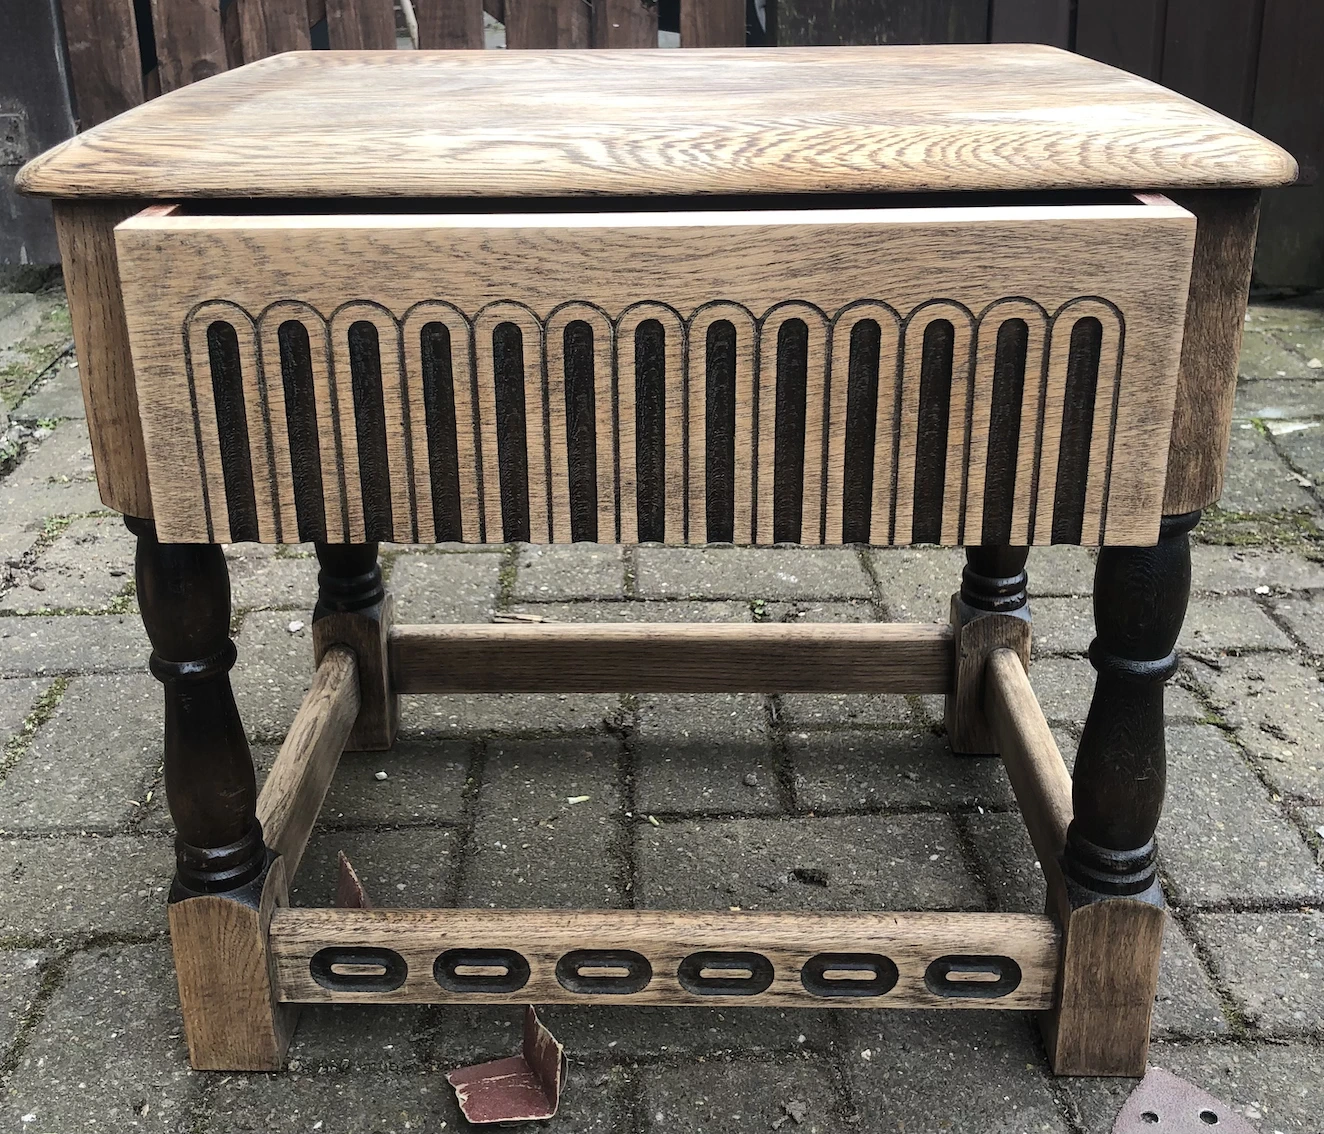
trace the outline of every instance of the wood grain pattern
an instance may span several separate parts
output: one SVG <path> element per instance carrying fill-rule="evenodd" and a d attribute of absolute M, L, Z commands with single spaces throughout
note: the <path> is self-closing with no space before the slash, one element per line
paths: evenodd
<path fill-rule="evenodd" d="M 54 210 L 76 350 L 80 362 L 79 373 L 101 500 L 110 508 L 126 515 L 150 519 L 152 511 L 146 459 L 114 240 L 114 226 L 136 211 L 133 204 L 122 202 L 56 202 Z"/>
<path fill-rule="evenodd" d="M 506 41 L 508 49 L 583 49 L 591 46 L 592 24 L 592 8 L 583 0 L 506 0 L 505 11 Z"/>
<path fill-rule="evenodd" d="M 419 47 L 423 49 L 484 49 L 483 0 L 414 0 L 419 32 Z"/>
<path fill-rule="evenodd" d="M 342 648 L 351 652 L 356 661 L 357 716 L 343 746 L 346 751 L 388 751 L 395 742 L 399 720 L 398 695 L 393 687 L 388 656 L 388 637 L 391 631 L 394 599 L 388 592 L 379 604 L 357 611 L 316 612 L 313 622 L 314 655 L 320 668 L 327 655 Z"/>
<path fill-rule="evenodd" d="M 326 0 L 326 15 L 329 43 L 332 51 L 394 50 L 396 45 L 395 16 L 394 0 Z"/>
<path fill-rule="evenodd" d="M 310 29 L 306 0 L 234 0 L 238 15 L 241 38 L 243 61 L 250 62 L 281 52 L 310 49 Z"/>
<path fill-rule="evenodd" d="M 288 902 L 288 887 L 281 860 L 275 859 L 266 875 L 255 907 L 223 895 L 202 895 L 171 903 L 168 908 L 172 948 L 191 1066 L 198 1070 L 279 1071 L 298 1015 L 290 1006 L 277 1002 L 268 957 L 268 930 L 275 908 Z"/>
<path fill-rule="evenodd" d="M 851 332 L 861 319 L 876 320 L 880 339 L 872 497 L 873 543 L 970 543 L 986 504 L 984 465 L 1016 461 L 1011 542 L 1145 543 L 1156 537 L 1193 233 L 1187 213 L 1156 198 L 1143 203 L 652 214 L 612 213 L 436 216 L 412 213 L 304 215 L 147 214 L 122 224 L 117 235 L 159 524 L 164 539 L 240 538 L 226 526 L 226 482 L 252 483 L 261 540 L 295 542 L 309 533 L 279 512 L 287 436 L 263 391 L 281 385 L 283 362 L 254 348 L 297 309 L 313 342 L 329 344 L 328 367 L 312 374 L 318 429 L 327 541 L 418 541 L 431 510 L 420 329 L 437 318 L 448 326 L 464 540 L 571 539 L 563 345 L 572 312 L 593 329 L 597 539 L 630 542 L 818 542 L 844 539 L 844 434 Z M 735 334 L 734 442 L 733 497 L 734 531 L 707 530 L 706 354 L 710 329 L 723 320 Z M 990 451 L 988 437 L 998 329 L 1013 315 L 1029 322 L 1020 426 Z M 248 458 L 215 426 L 211 392 L 238 381 L 246 392 Z M 233 321 L 241 355 L 218 380 L 201 338 Z M 1100 321 L 1092 371 L 1072 379 L 1073 335 L 1083 319 Z M 359 326 L 375 344 L 369 375 L 351 347 Z M 1058 477 L 1076 520 L 1054 532 Z M 523 410 L 502 409 L 500 391 L 512 380 Z M 778 418 L 799 397 L 801 422 Z M 1067 461 L 1060 440 L 1069 422 L 1074 430 Z M 783 340 L 803 352 L 782 364 Z M 1067 394 L 1089 395 L 1085 416 Z M 181 328 L 191 346 L 181 368 Z"/>
<path fill-rule="evenodd" d="M 1229 191 L 1182 194 L 1180 203 L 1197 217 L 1197 233 L 1182 349 L 1177 403 L 1169 452 L 1163 507 L 1165 514 L 1180 514 L 1207 507 L 1220 499 L 1230 433 L 1247 294 L 1249 290 L 1259 216 L 1259 191 Z"/>
<path fill-rule="evenodd" d="M 744 47 L 746 40 L 746 6 L 743 0 L 680 0 L 680 47 L 685 48 L 717 48 Z"/>
<path fill-rule="evenodd" d="M 85 130 L 142 103 L 144 97 L 142 67 L 133 8 L 130 4 L 108 4 L 101 0 L 60 0 L 70 78 L 79 125 Z"/>
<path fill-rule="evenodd" d="M 952 634 L 946 625 L 869 624 L 865 625 L 789 624 L 547 624 L 396 626 L 388 639 L 392 688 L 399 693 L 548 691 L 552 692 L 676 692 L 799 691 L 941 693 L 952 688 Z"/>
<path fill-rule="evenodd" d="M 723 914 L 627 910 L 564 911 L 471 909 L 401 910 L 279 909 L 271 926 L 270 943 L 282 1000 L 304 1002 L 364 1002 L 585 1003 L 586 995 L 569 991 L 556 978 L 557 962 L 572 949 L 629 950 L 643 955 L 653 973 L 645 988 L 630 994 L 597 993 L 590 998 L 593 1003 L 746 1006 L 1042 1009 L 1051 1005 L 1058 962 L 1058 934 L 1049 917 L 1024 914 L 970 913 L 880 913 L 740 912 Z M 403 984 L 387 992 L 341 991 L 324 987 L 309 974 L 310 959 L 328 946 L 370 947 L 395 951 L 408 967 Z M 454 947 L 514 950 L 528 961 L 528 982 L 512 992 L 455 992 L 443 988 L 433 977 L 434 962 L 443 951 Z M 821 953 L 883 954 L 896 965 L 898 979 L 893 990 L 878 996 L 813 996 L 801 981 L 801 969 L 810 958 Z M 687 956 L 708 950 L 754 952 L 773 964 L 772 980 L 766 990 L 753 996 L 688 992 L 677 980 L 678 967 Z M 939 957 L 970 954 L 1009 957 L 1020 967 L 1020 981 L 1003 996 L 941 995 L 926 987 L 926 970 Z M 960 982 L 974 991 L 980 982 Z"/>
<path fill-rule="evenodd" d="M 658 44 L 658 16 L 656 3 L 648 0 L 595 0 L 593 7 L 593 47 L 600 49 L 629 48 L 656 48 Z"/>
<path fill-rule="evenodd" d="M 46 153 L 19 172 L 18 187 L 35 195 L 172 198 L 640 195 L 1005 190 L 1136 187 L 1157 189 L 1280 185 L 1296 178 L 1296 163 L 1284 151 L 1248 130 L 1156 85 L 1051 47 L 997 44 L 823 49 L 740 49 L 697 56 L 689 52 L 311 52 L 272 57 L 135 109 Z"/>
<path fill-rule="evenodd" d="M 1001 739 L 985 707 L 992 677 L 991 660 L 1005 651 L 1014 654 L 1025 669 L 1030 665 L 1031 625 L 1028 619 L 1015 615 L 964 610 L 958 593 L 952 597 L 951 612 L 955 657 L 953 687 L 945 703 L 945 725 L 953 751 L 964 754 L 1002 753 Z"/>
<path fill-rule="evenodd" d="M 152 17 L 157 57 L 157 73 L 162 92 L 168 92 L 226 72 L 229 64 L 221 17 L 220 0 L 151 0 Z"/>
<path fill-rule="evenodd" d="M 266 846 L 281 857 L 287 882 L 295 877 L 308 839 L 343 750 L 360 710 L 357 665 L 354 655 L 347 648 L 333 647 L 322 656 L 308 691 L 264 783 L 256 804 Z"/>

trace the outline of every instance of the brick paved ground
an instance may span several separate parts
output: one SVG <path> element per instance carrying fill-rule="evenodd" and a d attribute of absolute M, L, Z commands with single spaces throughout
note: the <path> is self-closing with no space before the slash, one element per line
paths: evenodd
<path fill-rule="evenodd" d="M 129 535 L 99 507 L 60 295 L 0 295 L 0 412 L 9 411 L 0 494 L 0 998 L 0 1129 L 29 1131 L 432 1131 L 462 1127 L 442 1071 L 514 1047 L 516 1012 L 423 1008 L 307 1011 L 281 1077 L 192 1073 L 185 1060 L 164 927 L 171 845 L 160 777 L 160 701 L 134 605 Z M 946 755 L 937 698 L 592 696 L 407 698 L 399 752 L 344 759 L 294 899 L 327 902 L 335 850 L 347 850 L 380 903 L 806 908 L 1040 909 L 1040 879 L 1000 767 Z M 1228 488 L 1195 550 L 1196 595 L 1182 640 L 1188 656 L 1170 700 L 1171 792 L 1161 830 L 1165 882 L 1172 905 L 1151 1058 L 1233 1101 L 1261 1130 L 1318 1134 L 1324 1127 L 1324 747 L 1321 513 L 1324 509 L 1324 310 L 1280 304 L 1256 306 L 1250 318 Z M 805 1104 L 805 1130 L 1107 1132 L 1130 1083 L 1051 1080 L 1031 1021 L 1011 1014 L 554 1009 L 545 1016 L 572 1053 L 572 1079 L 555 1131 L 767 1131 L 793 1100 Z M 941 620 L 961 561 L 952 551 L 511 549 L 392 551 L 385 558 L 403 620 L 471 620 L 515 610 L 563 620 Z M 267 767 L 308 681 L 314 563 L 305 552 L 230 548 L 240 663 L 235 686 L 260 765 Z M 1088 701 L 1090 554 L 1055 548 L 1031 556 L 1037 639 L 1033 681 L 1069 757 Z"/>

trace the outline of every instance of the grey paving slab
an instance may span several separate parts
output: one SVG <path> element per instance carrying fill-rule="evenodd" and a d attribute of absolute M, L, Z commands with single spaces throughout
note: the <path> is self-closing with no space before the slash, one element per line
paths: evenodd
<path fill-rule="evenodd" d="M 640 547 L 635 554 L 637 594 L 644 599 L 674 597 L 701 599 L 722 598 L 751 600 L 870 598 L 871 586 L 854 548 L 787 548 L 781 549 Z"/>
<path fill-rule="evenodd" d="M 375 1071 L 368 1072 L 288 1073 L 277 1075 L 240 1075 L 224 1077 L 209 1096 L 197 1129 L 206 1134 L 247 1134 L 259 1131 L 314 1131 L 325 1134 L 434 1134 L 444 1129 L 449 1117 L 446 1094 L 454 1095 L 441 1072 L 405 1074 Z"/>
<path fill-rule="evenodd" d="M 1298 380 L 1274 377 L 1266 380 L 1243 380 L 1238 383 L 1234 413 L 1234 421 L 1257 419 L 1274 421 L 1303 420 L 1324 417 L 1324 384 L 1317 379 Z"/>
<path fill-rule="evenodd" d="M 434 694 L 401 697 L 401 736 L 408 738 L 428 740 L 459 737 L 504 736 L 535 736 L 594 733 L 618 726 L 622 715 L 621 698 L 614 694 Z"/>
<path fill-rule="evenodd" d="M 580 543 L 568 545 L 519 545 L 516 558 L 517 571 L 512 596 L 517 601 L 562 601 L 580 599 L 621 599 L 624 595 L 624 549 L 614 545 Z"/>
<path fill-rule="evenodd" d="M 614 907 L 625 902 L 622 887 L 625 877 L 616 742 L 603 740 L 548 740 L 520 742 L 489 743 L 462 893 L 462 904 L 504 907 Z"/>
<path fill-rule="evenodd" d="M 982 1134 L 1064 1134 L 1069 1129 L 1057 1106 L 1032 1020 L 1022 1013 L 950 1011 L 924 1013 L 904 1011 L 865 1011 L 844 1013 L 843 1027 L 850 1044 L 844 1059 L 846 1074 L 863 1129 L 914 1131 L 928 1133 L 978 1131 Z"/>
<path fill-rule="evenodd" d="M 286 1065 L 289 1071 L 296 1073 L 414 1069 L 426 1064 L 426 1044 L 430 1036 L 429 1017 L 433 1010 L 422 1004 L 346 1004 L 342 1005 L 304 1005 L 300 1012 L 298 1025 L 288 1051 Z"/>
<path fill-rule="evenodd" d="M 1224 660 L 1218 669 L 1196 666 L 1193 673 L 1209 692 L 1214 709 L 1236 729 L 1238 739 L 1258 762 L 1265 776 L 1279 791 L 1307 798 L 1324 799 L 1324 690 L 1317 672 L 1291 656 L 1263 656 Z"/>
<path fill-rule="evenodd" d="M 1317 294 L 1276 299 L 1255 296 L 1248 306 L 1245 318 L 1246 329 L 1302 331 L 1319 328 L 1324 322 L 1324 311 Z"/>
<path fill-rule="evenodd" d="M 52 516 L 78 514 L 104 510 L 96 484 L 87 430 L 84 422 L 64 422 L 35 448 L 30 450 L 18 467 L 0 483 L 0 512 L 14 526 L 29 526 Z"/>
<path fill-rule="evenodd" d="M 1190 600 L 1178 646 L 1182 651 L 1196 653 L 1216 653 L 1232 650 L 1290 649 L 1293 644 L 1253 599 L 1246 597 L 1197 597 Z M 1093 606 L 1085 599 L 1044 598 L 1032 604 L 1035 656 L 1086 652 L 1094 635 Z"/>
<path fill-rule="evenodd" d="M 150 650 L 150 644 L 137 614 L 119 615 L 70 615 L 51 617 L 0 617 L 0 676 L 18 676 L 70 674 L 96 674 L 145 671 Z"/>
<path fill-rule="evenodd" d="M 1316 485 L 1324 483 L 1324 434 L 1318 422 L 1310 428 L 1286 432 L 1275 438 L 1275 443 L 1290 464 Z"/>
<path fill-rule="evenodd" d="M 227 556 L 231 589 L 232 608 L 236 611 L 249 611 L 257 609 L 277 609 L 294 611 L 290 619 L 309 621 L 317 598 L 318 562 L 314 556 L 256 555 L 249 553 L 247 544 L 242 553 L 231 547 Z"/>
<path fill-rule="evenodd" d="M 34 833 L 85 830 L 110 830 L 125 823 L 141 809 L 145 789 L 154 779 L 162 758 L 161 687 L 150 675 L 73 678 L 52 718 L 38 730 L 29 748 L 0 784 L 0 831 Z"/>
<path fill-rule="evenodd" d="M 685 812 L 699 814 L 744 813 L 771 813 L 781 810 L 778 757 L 774 747 L 763 696 L 755 694 L 693 694 L 689 695 L 647 695 L 639 698 L 634 756 L 635 806 L 642 812 Z"/>
<path fill-rule="evenodd" d="M 27 420 L 72 419 L 85 419 L 86 414 L 80 381 L 80 372 L 71 357 L 57 365 L 49 378 L 41 382 L 16 408 L 14 416 Z"/>
<path fill-rule="evenodd" d="M 926 732 L 880 730 L 792 734 L 788 739 L 789 752 L 796 774 L 797 805 L 815 812 L 864 808 L 932 808 L 1010 807 L 1015 801 L 1000 760 L 953 756 L 945 739 Z"/>
<path fill-rule="evenodd" d="M 1158 832 L 1161 860 L 1171 882 L 1171 898 L 1177 906 L 1324 897 L 1324 872 L 1317 868 L 1307 847 L 1236 751 L 1213 726 L 1182 726 L 1168 729 L 1168 792 Z"/>
<path fill-rule="evenodd" d="M 1293 318 L 1284 325 L 1270 329 L 1267 334 L 1300 357 L 1306 358 L 1307 373 L 1317 379 L 1324 377 L 1324 368 L 1319 365 L 1324 359 L 1324 327 L 1321 323 L 1318 308 L 1299 318 Z"/>
<path fill-rule="evenodd" d="M 952 909 L 983 908 L 983 894 L 963 861 L 959 835 L 951 819 L 943 814 L 781 819 L 690 820 L 666 822 L 659 827 L 644 823 L 636 827 L 637 900 L 640 907 L 692 909 L 814 909 L 825 910 L 929 908 Z"/>
<path fill-rule="evenodd" d="M 1045 657 L 1035 659 L 1029 670 L 1030 680 L 1045 716 L 1051 722 L 1083 723 L 1087 714 L 1095 683 L 1095 672 L 1087 659 L 1070 657 Z M 1167 686 L 1165 692 L 1165 713 L 1168 720 L 1201 720 L 1205 713 L 1193 693 L 1174 682 Z"/>
<path fill-rule="evenodd" d="M 1219 913 L 1195 917 L 1194 928 L 1214 958 L 1219 979 L 1253 1027 L 1269 1035 L 1318 1031 L 1324 1016 L 1324 913 L 1309 909 L 1296 912 Z"/>
<path fill-rule="evenodd" d="M 1218 503 L 1223 509 L 1233 512 L 1265 514 L 1283 511 L 1311 511 L 1314 507 L 1314 499 L 1274 450 L 1268 439 L 1252 423 L 1242 422 L 1233 426 L 1222 495 Z"/>
<path fill-rule="evenodd" d="M 42 950 L 19 949 L 0 951 L 0 1059 L 5 1058 L 24 1021 L 32 1009 L 42 982 L 44 965 L 49 962 L 51 954 Z"/>
<path fill-rule="evenodd" d="M 182 1134 L 190 1129 L 191 1111 L 201 1087 L 201 1077 L 188 1068 L 169 946 L 163 942 L 147 945 L 94 948 L 70 957 L 64 979 L 52 996 L 9 1078 L 2 1104 L 7 1129 L 38 1134 L 69 1131 L 114 1134 L 130 1131 Z"/>
<path fill-rule="evenodd" d="M 38 559 L 31 570 L 19 572 L 16 584 L 0 601 L 0 608 L 18 613 L 29 613 L 47 610 L 101 610 L 124 594 L 133 579 L 136 540 L 117 515 L 74 519 Z"/>
<path fill-rule="evenodd" d="M 1313 594 L 1305 596 L 1275 601 L 1272 608 L 1276 616 L 1287 626 L 1289 630 L 1312 654 L 1324 654 L 1324 596 Z"/>
<path fill-rule="evenodd" d="M 465 622 L 490 622 L 499 590 L 499 576 L 504 556 L 498 551 L 480 553 L 452 553 L 424 552 L 401 555 L 395 559 L 390 572 L 389 587 L 395 598 L 395 618 L 398 623 Z"/>
<path fill-rule="evenodd" d="M 1032 607 L 1034 598 L 1054 596 L 1088 596 L 1092 594 L 1097 553 L 1093 548 L 1059 545 L 1032 548 L 1027 559 L 1027 571 Z"/>
<path fill-rule="evenodd" d="M 509 612 L 534 620 L 543 619 L 551 621 L 599 623 L 604 622 L 748 622 L 752 620 L 750 602 L 731 600 L 699 602 L 681 600 L 644 601 L 633 600 L 618 602 L 575 602 L 513 603 Z"/>
<path fill-rule="evenodd" d="M 1175 919 L 1169 915 L 1165 929 L 1152 1028 L 1153 1038 L 1216 1038 L 1227 1035 L 1231 1030 L 1218 994 L 1189 937 Z"/>
<path fill-rule="evenodd" d="M 303 618 L 292 618 L 290 612 L 256 611 L 245 614 L 236 639 L 237 660 L 230 676 L 242 720 L 251 739 L 278 742 L 283 739 L 308 689 L 314 669 L 311 628 L 306 623 L 294 632 L 289 629 L 293 622 L 303 622 Z"/>
<path fill-rule="evenodd" d="M 850 1103 L 837 1083 L 831 1066 L 806 1057 L 764 1062 L 718 1059 L 681 1069 L 670 1067 L 645 1070 L 641 1075 L 643 1130 L 678 1134 L 733 1134 L 774 1129 L 796 1129 L 823 1134 L 846 1128 L 852 1116 Z M 799 1119 L 788 1119 L 788 1104 L 793 1104 Z"/>
<path fill-rule="evenodd" d="M 1296 590 L 1324 588 L 1324 564 L 1309 555 L 1295 552 L 1196 544 L 1191 547 L 1192 569 L 1192 588 L 1198 593 L 1214 593 L 1253 592 L 1265 586 L 1274 595 Z M 1324 393 L 1324 382 L 1319 386 Z"/>
<path fill-rule="evenodd" d="M 451 903 L 454 875 L 452 859 L 456 833 L 444 828 L 419 828 L 377 831 L 339 831 L 317 827 L 313 833 L 290 891 L 291 905 L 321 907 L 333 905 L 338 873 L 339 854 L 343 852 L 349 859 L 375 906 L 403 908 L 439 907 Z"/>
<path fill-rule="evenodd" d="M 965 562 L 964 552 L 956 549 L 926 548 L 889 548 L 872 550 L 866 553 L 870 560 L 888 616 L 892 621 L 915 622 L 945 622 L 949 620 L 951 595 L 959 589 L 961 575 Z"/>
<path fill-rule="evenodd" d="M 49 681 L 19 678 L 0 680 L 0 749 L 16 733 L 20 730 L 38 698 L 50 685 Z"/>
<path fill-rule="evenodd" d="M 923 727 L 927 720 L 919 697 L 886 694 L 830 693 L 786 693 L 778 698 L 779 717 L 789 729 L 812 730 L 859 726 L 896 726 Z"/>
<path fill-rule="evenodd" d="M 1268 329 L 1254 323 L 1248 323 L 1244 334 L 1238 369 L 1239 376 L 1264 379 L 1281 378 L 1298 378 L 1307 379 L 1318 376 L 1305 365 L 1311 355 L 1303 355 L 1292 340 L 1301 336 L 1284 335 L 1281 328 Z"/>
<path fill-rule="evenodd" d="M 149 934 L 166 931 L 165 897 L 175 868 L 172 842 L 164 837 L 114 836 L 16 839 L 0 839 L 0 876 L 8 880 L 0 899 L 0 937 L 25 942 L 58 938 L 81 938 L 104 933 Z"/>
<path fill-rule="evenodd" d="M 16 582 L 16 576 L 20 573 L 14 569 L 22 567 L 26 556 L 32 552 L 42 535 L 41 531 L 35 528 L 24 528 L 12 517 L 6 515 L 0 518 L 0 597 Z"/>
<path fill-rule="evenodd" d="M 443 740 L 429 742 L 401 740 L 388 752 L 356 752 L 343 754 L 319 816 L 322 823 L 340 826 L 382 826 L 394 824 L 459 823 L 464 815 L 464 793 L 473 752 L 472 743 Z M 385 779 L 377 778 L 384 771 Z"/>
<path fill-rule="evenodd" d="M 1319 1116 L 1324 1113 L 1324 1078 L 1320 1077 L 1321 1051 L 1317 1045 L 1305 1043 L 1286 1045 L 1259 1043 L 1214 1042 L 1195 1044 L 1157 1044 L 1151 1047 L 1149 1065 L 1164 1068 L 1220 1098 L 1264 1134 L 1319 1134 Z M 1085 1134 L 1110 1134 L 1119 1109 L 1136 1084 L 1132 1079 L 1063 1079 L 1061 1086 L 1073 1118 Z"/>

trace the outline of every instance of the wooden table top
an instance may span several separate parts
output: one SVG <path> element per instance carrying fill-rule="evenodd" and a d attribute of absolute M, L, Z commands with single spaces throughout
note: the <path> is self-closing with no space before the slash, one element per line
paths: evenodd
<path fill-rule="evenodd" d="M 272 57 L 171 92 L 83 133 L 31 162 L 18 177 L 21 191 L 56 197 L 201 198 L 211 197 L 504 197 L 691 194 L 742 194 L 1272 186 L 1294 181 L 1297 166 L 1289 154 L 1247 128 L 1154 83 L 1058 49 L 1026 45 L 951 45 L 926 47 L 614 51 L 300 52 Z"/>

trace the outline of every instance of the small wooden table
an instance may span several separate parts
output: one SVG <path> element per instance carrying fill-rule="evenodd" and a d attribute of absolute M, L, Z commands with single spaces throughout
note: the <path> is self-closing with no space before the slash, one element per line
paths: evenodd
<path fill-rule="evenodd" d="M 1139 1075 L 1144 1069 L 1164 918 L 1153 839 L 1164 792 L 1163 693 L 1190 586 L 1189 531 L 1220 492 L 1260 189 L 1295 179 L 1291 157 L 1247 129 L 1151 83 L 1048 47 L 973 46 L 694 52 L 301 53 L 275 57 L 171 93 L 73 139 L 27 166 L 18 184 L 55 205 L 101 496 L 138 534 L 137 592 L 166 698 L 166 787 L 179 838 L 170 920 L 191 1059 L 201 1069 L 279 1069 L 298 1003 L 453 1001 L 1003 1008 L 1040 1011 L 1057 1072 Z M 285 896 L 342 749 L 389 749 L 401 693 L 535 690 L 944 692 L 953 749 L 1003 758 L 1049 884 L 1047 914 L 289 909 Z M 377 561 L 378 541 L 964 545 L 968 559 L 949 625 L 395 625 Z M 316 678 L 260 795 L 227 675 L 235 660 L 223 542 L 317 543 Z M 1029 685 L 1028 546 L 1098 544 L 1094 697 L 1070 780 Z"/>

